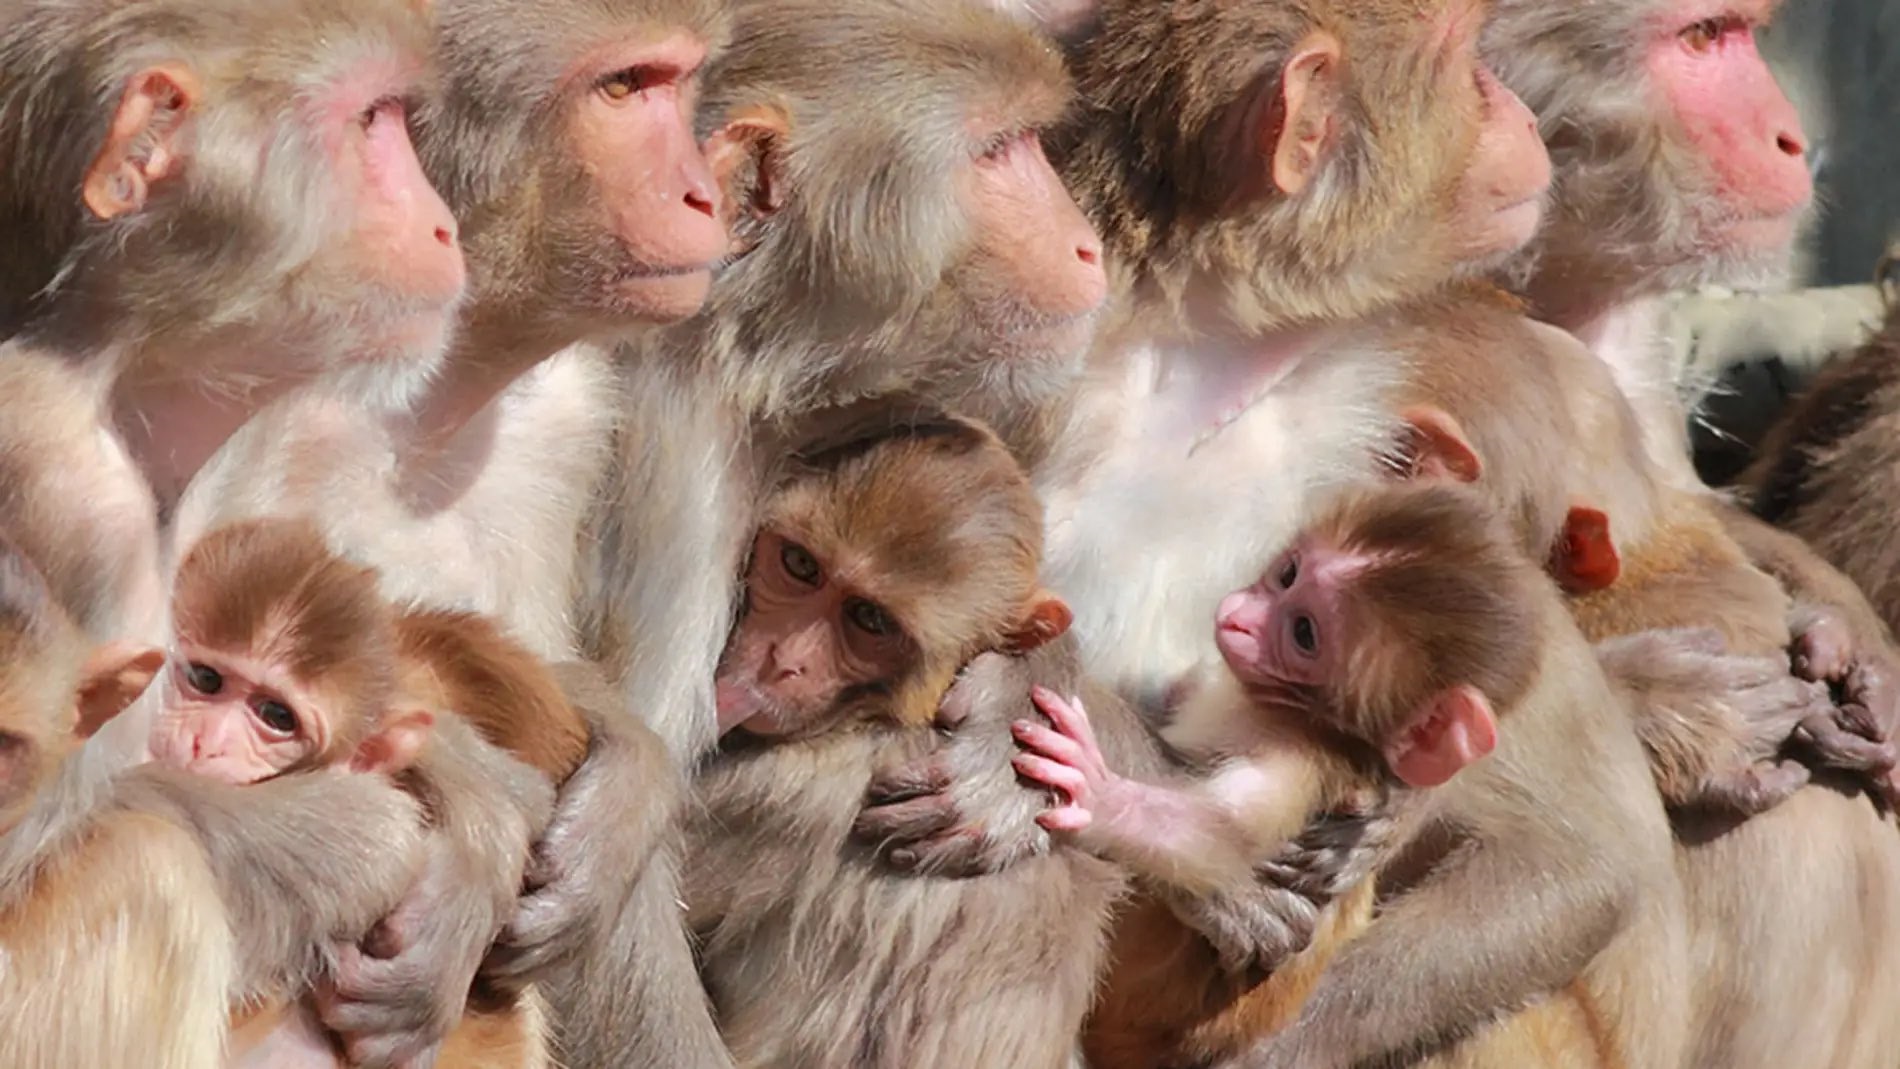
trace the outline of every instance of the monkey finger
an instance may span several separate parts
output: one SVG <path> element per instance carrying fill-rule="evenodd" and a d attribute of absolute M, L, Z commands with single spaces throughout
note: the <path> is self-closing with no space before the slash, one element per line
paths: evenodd
<path fill-rule="evenodd" d="M 1845 729 L 1835 717 L 1828 715 L 1807 717 L 1796 730 L 1795 737 L 1821 766 L 1847 771 L 1884 773 L 1895 767 L 1895 752 L 1890 744 L 1877 742 Z"/>
<path fill-rule="evenodd" d="M 853 821 L 852 834 L 856 840 L 877 843 L 911 843 L 944 833 L 959 824 L 960 814 L 954 802 L 941 795 L 933 794 L 864 808 Z"/>
<path fill-rule="evenodd" d="M 1092 813 L 1088 809 L 1073 805 L 1069 805 L 1046 811 L 1036 817 L 1037 823 L 1049 831 L 1075 833 L 1086 829 L 1092 822 Z"/>
<path fill-rule="evenodd" d="M 881 856 L 895 869 L 949 878 L 966 878 L 987 875 L 1006 867 L 1009 859 L 995 857 L 987 837 L 977 828 L 958 828 L 946 834 L 919 840 L 890 850 Z"/>
<path fill-rule="evenodd" d="M 1811 770 L 1796 761 L 1767 761 L 1746 766 L 1729 775 L 1719 777 L 1707 784 L 1698 802 L 1701 806 L 1748 816 L 1758 815 L 1782 803 L 1811 780 Z"/>
<path fill-rule="evenodd" d="M 1092 761 L 1089 749 L 1071 737 L 1027 721 L 1017 721 L 1012 726 L 1012 730 L 1021 745 L 1042 755 L 1078 768 L 1084 768 L 1099 762 Z"/>
<path fill-rule="evenodd" d="M 914 762 L 897 768 L 884 770 L 874 777 L 866 791 L 867 803 L 874 806 L 891 805 L 941 794 L 951 786 L 953 779 L 948 769 L 933 757 Z"/>
<path fill-rule="evenodd" d="M 1077 769 L 1065 764 L 1032 754 L 1019 754 L 1011 762 L 1018 772 L 1036 782 L 1060 791 L 1073 803 L 1086 799 L 1088 792 L 1088 782 L 1086 776 Z"/>
<path fill-rule="evenodd" d="M 1031 693 L 1037 706 L 1063 734 L 1082 743 L 1091 750 L 1100 750 L 1094 739 L 1092 725 L 1082 704 L 1078 697 L 1062 698 L 1046 688 L 1038 686 Z"/>

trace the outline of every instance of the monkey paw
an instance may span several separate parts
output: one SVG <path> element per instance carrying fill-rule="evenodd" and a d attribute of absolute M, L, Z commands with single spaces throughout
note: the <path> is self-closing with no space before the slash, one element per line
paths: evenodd
<path fill-rule="evenodd" d="M 1717 774 L 1704 784 L 1698 796 L 1692 800 L 1694 807 L 1744 817 L 1759 815 L 1783 803 L 1810 782 L 1812 774 L 1807 766 L 1792 760 L 1771 760 L 1744 766 L 1726 774 Z"/>

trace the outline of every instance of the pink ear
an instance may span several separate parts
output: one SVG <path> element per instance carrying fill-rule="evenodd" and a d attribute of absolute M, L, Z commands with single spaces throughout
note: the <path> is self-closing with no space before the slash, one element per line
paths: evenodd
<path fill-rule="evenodd" d="M 1407 425 L 1404 453 L 1399 462 L 1399 473 L 1402 478 L 1452 481 L 1470 483 L 1479 481 L 1484 466 L 1456 419 L 1439 407 L 1432 405 L 1417 405 L 1406 408 L 1399 414 Z"/>
<path fill-rule="evenodd" d="M 1489 701 L 1473 686 L 1457 686 L 1437 694 L 1386 747 L 1386 759 L 1394 775 L 1412 787 L 1425 788 L 1442 785 L 1467 766 L 1490 753 L 1496 746 L 1496 721 Z"/>
<path fill-rule="evenodd" d="M 350 761 L 351 771 L 392 774 L 406 770 L 413 764 L 432 732 L 433 715 L 427 711 L 416 710 L 389 714 L 374 733 L 360 742 Z"/>

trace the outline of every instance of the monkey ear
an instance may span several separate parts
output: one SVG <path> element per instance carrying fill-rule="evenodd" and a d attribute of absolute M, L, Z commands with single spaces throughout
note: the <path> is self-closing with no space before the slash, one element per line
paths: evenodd
<path fill-rule="evenodd" d="M 1342 46 L 1335 36 L 1317 29 L 1298 44 L 1281 75 L 1279 105 L 1267 111 L 1280 119 L 1278 129 L 1265 132 L 1271 143 L 1271 180 L 1281 193 L 1291 196 L 1302 192 L 1319 170 L 1336 128 L 1336 81 L 1342 58 Z"/>
<path fill-rule="evenodd" d="M 144 209 L 151 185 L 171 175 L 179 162 L 175 141 L 184 122 L 200 99 L 201 87 L 195 73 L 181 64 L 162 64 L 142 70 L 130 78 L 102 145 L 85 174 L 82 196 L 87 207 L 102 221 Z"/>
<path fill-rule="evenodd" d="M 414 763 L 433 731 L 434 715 L 426 710 L 410 710 L 386 714 L 375 732 L 360 742 L 350 760 L 350 771 L 393 774 L 406 770 Z"/>
<path fill-rule="evenodd" d="M 1017 626 L 1008 637 L 1002 651 L 1014 655 L 1026 654 L 1060 637 L 1067 632 L 1073 620 L 1073 613 L 1063 600 L 1047 590 L 1039 590 L 1029 601 Z"/>
<path fill-rule="evenodd" d="M 1572 506 L 1568 511 L 1562 533 L 1552 552 L 1550 572 L 1564 590 L 1578 595 L 1604 589 L 1614 584 L 1620 575 L 1620 558 L 1611 536 L 1609 519 L 1603 511 L 1583 506 Z"/>
<path fill-rule="evenodd" d="M 1389 769 L 1401 780 L 1414 788 L 1436 787 L 1448 781 L 1461 770 L 1493 751 L 1496 743 L 1496 717 L 1486 696 L 1474 686 L 1462 685 L 1447 689 L 1434 696 L 1384 748 Z"/>
<path fill-rule="evenodd" d="M 1437 479 L 1468 483 L 1476 482 L 1482 476 L 1483 464 L 1456 419 L 1442 409 L 1429 404 L 1407 407 L 1399 414 L 1407 425 L 1395 465 L 1396 473 L 1403 479 Z"/>
<path fill-rule="evenodd" d="M 89 737 L 133 703 L 146 689 L 165 664 L 165 654 L 157 648 L 125 641 L 115 641 L 100 648 L 90 655 L 82 668 L 81 680 L 76 697 L 78 720 L 76 734 L 83 739 Z"/>
<path fill-rule="evenodd" d="M 783 171 L 782 144 L 791 127 L 790 117 L 784 108 L 774 104 L 759 104 L 739 110 L 717 131 L 708 138 L 702 148 L 714 176 L 728 203 L 728 212 L 746 212 L 755 219 L 768 218 L 783 207 L 786 194 Z M 749 194 L 742 203 L 732 195 L 734 180 L 745 177 L 748 166 L 751 171 L 749 178 Z"/>

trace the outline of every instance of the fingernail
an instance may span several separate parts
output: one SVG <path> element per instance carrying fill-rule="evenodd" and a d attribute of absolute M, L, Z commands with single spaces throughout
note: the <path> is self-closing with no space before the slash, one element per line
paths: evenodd
<path fill-rule="evenodd" d="M 1028 734 L 1030 727 L 1028 722 L 1019 720 L 1012 722 L 1011 729 L 1013 734 L 1019 735 L 1024 735 Z"/>
<path fill-rule="evenodd" d="M 913 867 L 916 861 L 916 854 L 911 850 L 906 848 L 894 850 L 890 856 L 890 861 L 895 867 L 904 868 Z"/>

